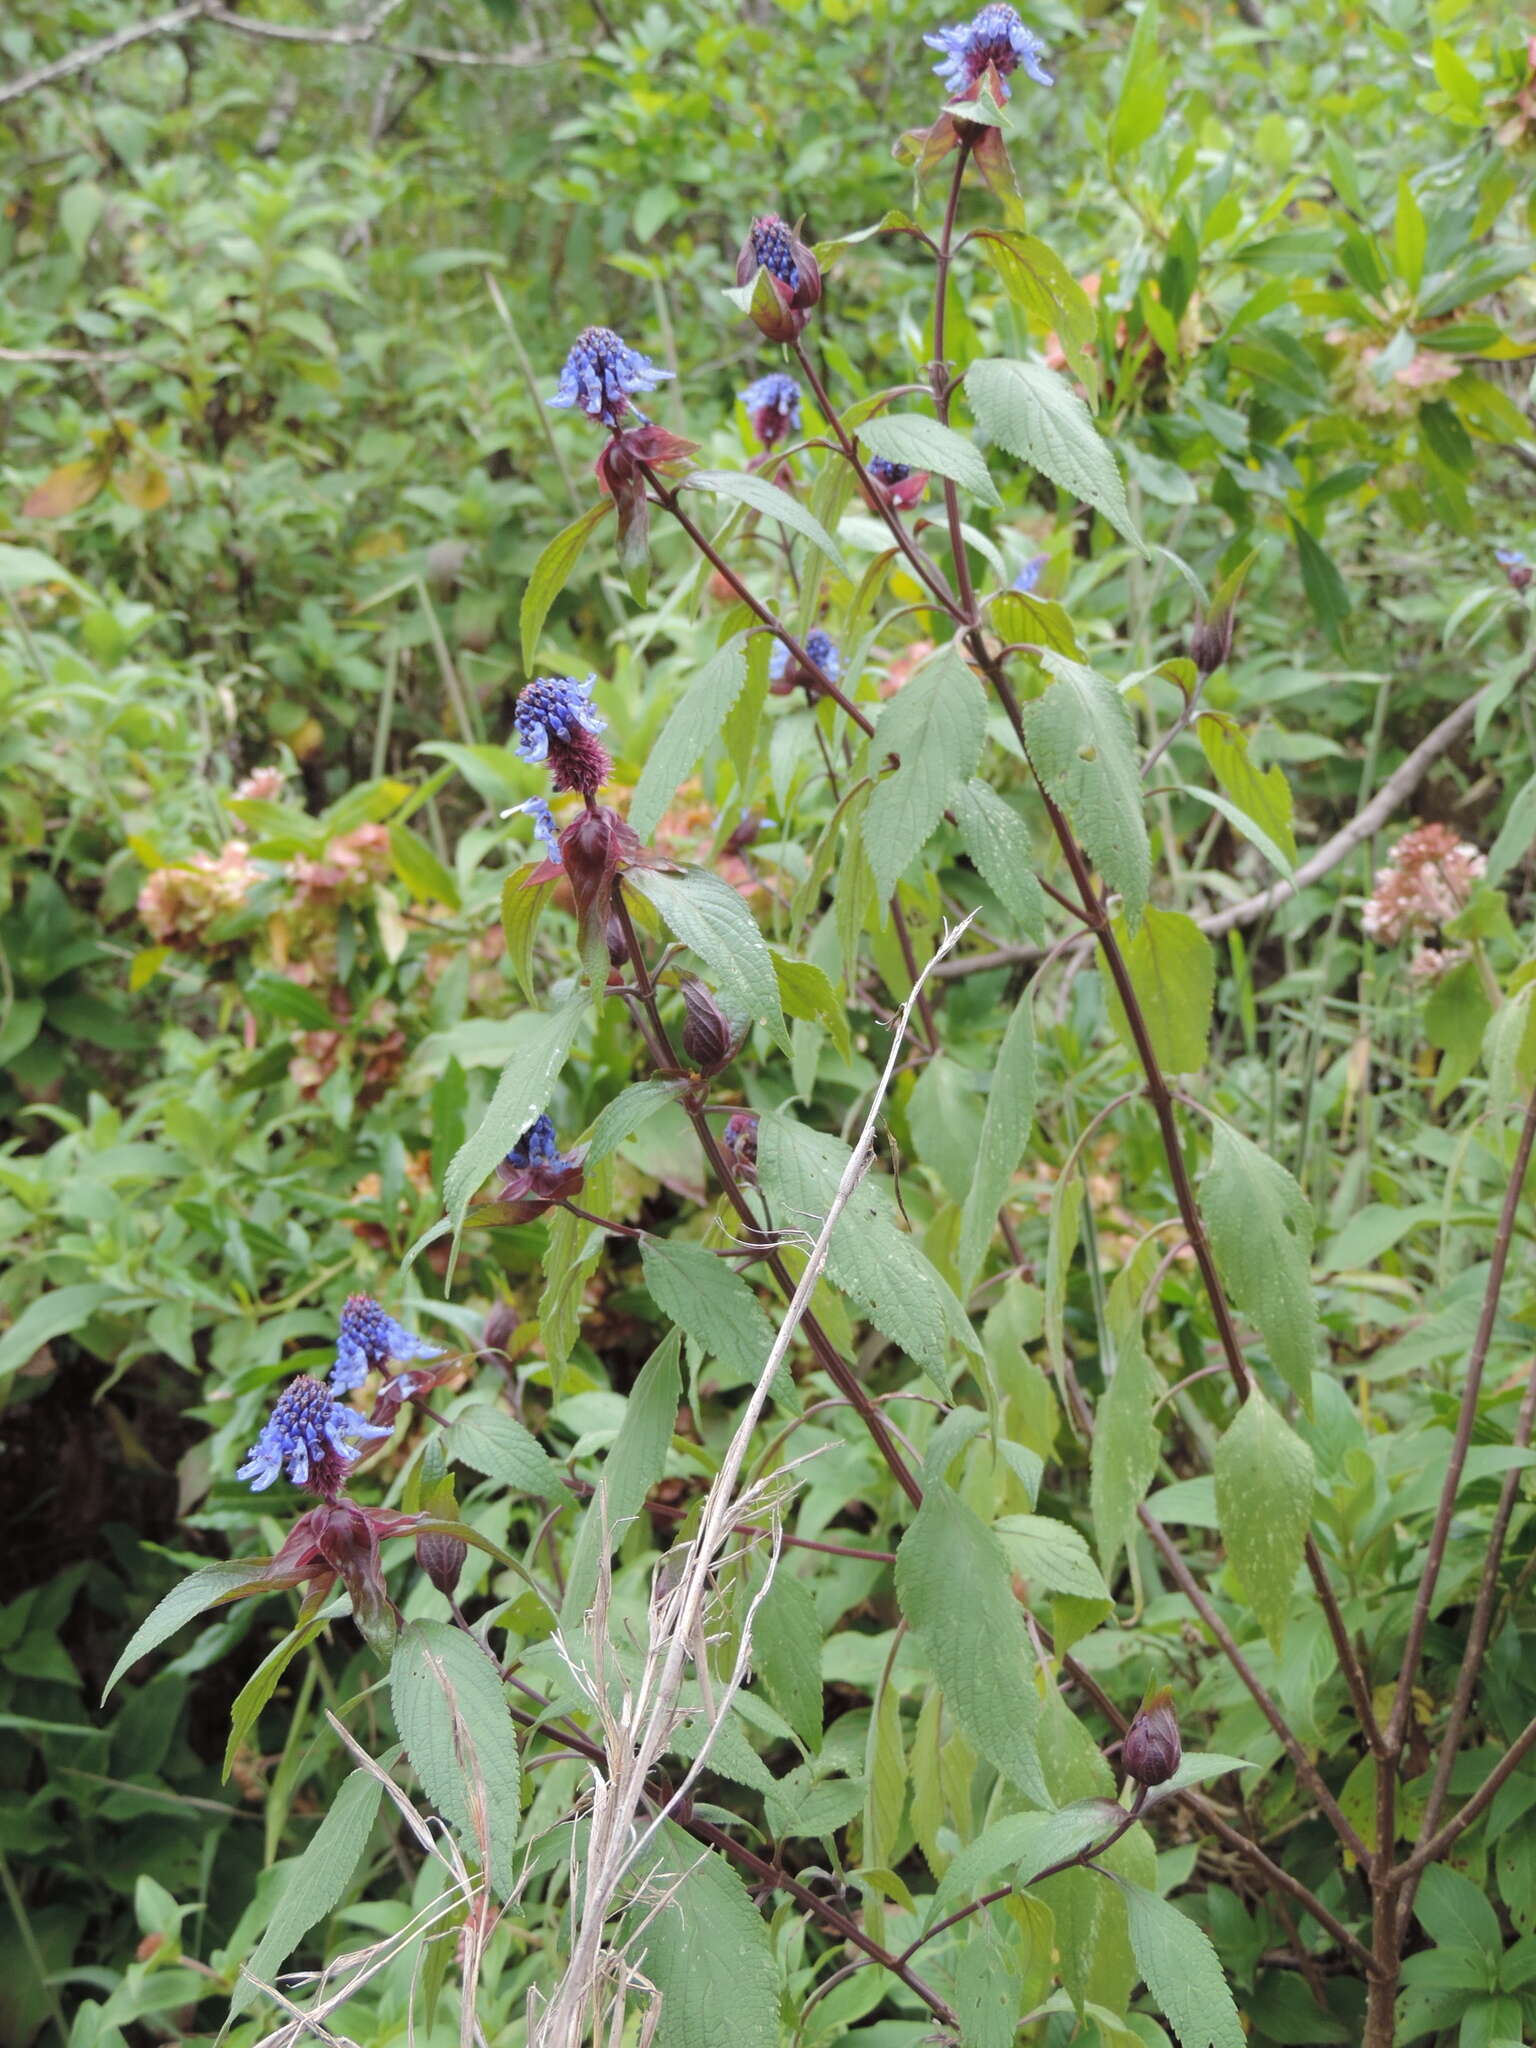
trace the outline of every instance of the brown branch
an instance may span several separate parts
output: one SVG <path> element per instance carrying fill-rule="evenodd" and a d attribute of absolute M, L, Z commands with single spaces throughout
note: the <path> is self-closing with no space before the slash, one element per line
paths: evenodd
<path fill-rule="evenodd" d="M 1389 1881 L 1393 1886 L 1404 1886 L 1431 1863 L 1440 1859 L 1454 1842 L 1487 1808 L 1503 1785 L 1536 1746 L 1536 1720 L 1532 1720 L 1514 1741 L 1489 1776 L 1456 1815 L 1425 1842 L 1417 1845 L 1411 1855 L 1391 1873 Z"/>
<path fill-rule="evenodd" d="M 95 42 L 78 46 L 75 50 L 0 86 L 0 105 L 12 103 L 37 90 L 50 86 L 103 62 L 140 42 L 171 34 L 199 19 L 207 10 L 208 0 L 192 0 L 152 19 L 131 24 Z"/>

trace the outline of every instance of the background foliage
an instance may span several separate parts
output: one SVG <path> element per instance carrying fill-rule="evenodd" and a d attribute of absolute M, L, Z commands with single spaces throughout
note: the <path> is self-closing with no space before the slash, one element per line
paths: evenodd
<path fill-rule="evenodd" d="M 977 574 L 1005 588 L 1038 555 L 1038 599 L 1000 617 L 1004 639 L 1046 644 L 1023 692 L 1033 755 L 1064 788 L 1084 743 L 1051 730 L 1087 663 L 1150 746 L 1177 721 L 1205 594 L 1244 569 L 1233 653 L 1146 784 L 1155 885 L 1139 938 L 1127 927 L 1161 1062 L 1208 1112 L 1185 1139 L 1264 1395 L 1237 1414 L 1112 992 L 1080 952 L 1030 975 L 1045 915 L 1013 852 L 1049 833 L 996 709 L 967 760 L 952 689 L 930 706 L 944 633 L 829 457 L 796 457 L 805 502 L 838 530 L 841 567 L 747 518 L 729 555 L 787 616 L 832 632 L 846 690 L 945 774 L 924 859 L 883 783 L 861 817 L 836 808 L 819 749 L 843 740 L 828 711 L 763 695 L 766 641 L 719 653 L 750 621 L 663 519 L 642 603 L 599 526 L 524 652 L 519 610 L 548 542 L 597 497 L 588 424 L 543 408 L 576 329 L 614 327 L 675 372 L 655 416 L 730 472 L 756 447 L 736 396 L 778 353 L 720 296 L 754 213 L 828 243 L 915 203 L 892 139 L 937 110 L 923 33 L 942 17 L 909 4 L 411 5 L 348 42 L 352 12 L 278 5 L 259 18 L 329 38 L 289 43 L 213 9 L 57 81 L 15 88 L 143 11 L 19 1 L 0 26 L 0 1482 L 10 1570 L 0 1621 L 0 2035 L 80 2048 L 217 2033 L 244 1964 L 264 1978 L 402 1934 L 441 1876 L 325 1710 L 454 1822 L 453 1788 L 423 1763 L 398 1657 L 393 1684 L 345 1618 L 301 1645 L 270 1688 L 248 1685 L 285 1632 L 279 1601 L 244 1602 L 142 1658 L 103 1710 L 102 1684 L 134 1629 L 189 1568 L 281 1542 L 288 1508 L 232 1478 L 278 1385 L 325 1368 L 344 1296 L 380 1294 L 413 1326 L 472 1356 L 443 1398 L 469 1524 L 555 1595 L 592 1567 L 584 1489 L 629 1486 L 614 1612 L 642 1628 L 656 1555 L 693 1513 L 757 1371 L 772 1293 L 743 1286 L 727 1313 L 687 1255 L 724 1243 L 704 1158 L 674 1102 L 591 1166 L 583 1201 L 644 1243 L 562 1214 L 412 1248 L 509 1062 L 529 1061 L 578 960 L 558 894 L 534 934 L 505 890 L 527 828 L 497 815 L 545 781 L 509 750 L 511 706 L 527 674 L 597 670 L 622 791 L 677 860 L 712 864 L 768 936 L 788 1024 L 761 1026 L 716 1096 L 852 1141 L 912 970 L 880 908 L 896 887 L 924 960 L 948 916 L 979 912 L 936 985 L 939 1050 L 905 1063 L 887 1106 L 876 1210 L 816 1313 L 900 1425 L 931 1505 L 913 1517 L 802 1344 L 792 1402 L 763 1425 L 815 1456 L 783 1502 L 788 1549 L 761 1614 L 754 1682 L 697 1795 L 697 1809 L 899 1948 L 1020 1869 L 1015 1728 L 961 1708 L 965 1671 L 1027 1613 L 1127 1713 L 1152 1681 L 1176 1686 L 1186 1748 L 1244 1760 L 1212 1784 L 1217 1809 L 1367 1939 L 1368 1900 L 1314 1793 L 1135 1517 L 1149 1503 L 1370 1849 L 1375 1770 L 1310 1585 L 1296 1569 L 1309 1526 L 1374 1686 L 1390 1686 L 1420 1579 L 1529 1079 L 1530 607 L 1494 549 L 1531 547 L 1532 55 L 1512 18 L 1459 4 L 1094 7 L 1033 15 L 1058 84 L 1015 102 L 1026 231 L 1062 265 L 1041 285 L 1014 248 L 976 241 L 958 263 L 946 353 L 1029 360 L 1082 381 L 1118 467 L 1061 476 L 1006 394 L 970 386 L 992 484 L 966 500 Z M 924 1953 L 967 2042 L 1223 2040 L 1181 1943 L 1200 1927 L 1214 1944 L 1251 2041 L 1360 2038 L 1364 1991 L 1349 1954 L 1169 1800 L 1110 1853 L 1143 1927 L 1083 1869 L 971 1918 Z M 1529 1418 L 1518 1436 L 1531 1343 L 1528 1211 L 1516 1227 L 1410 1737 L 1427 1750 L 1444 1726 L 1493 1516 L 1508 1495 L 1494 1630 L 1450 1795 L 1468 1796 L 1531 1719 Z M 767 1885 L 764 1917 L 723 1863 L 646 1952 L 668 2039 L 908 2042 L 932 2018 L 901 1984 L 869 1968 L 815 1998 L 839 1959 L 804 1904 Z M 1402 2041 L 1527 2039 L 1536 2025 L 1536 1768 L 1510 1779 L 1425 1881 L 1409 1929 Z M 808 342 L 838 404 L 920 385 L 932 350 L 930 269 L 902 235 L 841 250 Z M 553 1831 L 584 1783 L 572 1759 L 523 1768 L 523 1839 L 535 1849 L 515 1911 L 487 1937 L 478 2016 L 506 2040 L 559 1954 L 570 1843 Z M 1432 978 L 1408 972 L 1411 948 L 1362 927 L 1373 874 L 1415 820 L 1492 857 Z M 453 1941 L 387 1956 L 338 2021 L 357 2041 L 453 2040 L 459 2025 Z M 1208 917 L 1248 901 L 1353 818 L 1450 711 L 1477 705 L 1379 828 L 1310 886 L 1212 946 L 1173 913 Z M 458 1594 L 504 1657 L 592 1733 L 524 1576 L 473 1550 Z M 1056 1802 L 1109 1794 L 1112 1730 L 1082 1694 L 1045 1686 L 1032 1753 Z M 567 1139 L 648 1070 L 619 1003 L 599 1007 L 562 1068 L 550 1108 Z M 913 1239 L 971 1313 L 930 1338 L 869 1310 Z M 1034 1132 L 978 1200 L 1026 987 Z M 444 1438 L 414 1414 L 362 1486 L 413 1508 L 439 1475 Z M 1067 803 L 1099 868 L 1134 915 L 1124 804 Z M 817 1219 L 828 1192 L 802 1157 L 763 1165 L 777 1208 Z M 414 1625 L 448 1610 L 404 1553 L 390 1588 Z M 254 2042 L 275 2008 L 241 1989 L 232 2039 Z M 726 1588 L 738 1629 L 761 1560 L 745 1558 Z M 1404 1779 L 1397 1823 L 1412 1842 L 1427 1781 Z"/>

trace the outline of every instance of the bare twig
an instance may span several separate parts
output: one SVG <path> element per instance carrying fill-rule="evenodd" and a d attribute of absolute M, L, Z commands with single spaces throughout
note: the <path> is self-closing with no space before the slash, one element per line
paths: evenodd
<path fill-rule="evenodd" d="M 0 105 L 11 103 L 33 92 L 86 71 L 140 42 L 174 33 L 205 15 L 209 0 L 190 0 L 185 4 L 150 19 L 131 24 L 95 42 L 78 46 L 75 50 L 0 86 Z"/>

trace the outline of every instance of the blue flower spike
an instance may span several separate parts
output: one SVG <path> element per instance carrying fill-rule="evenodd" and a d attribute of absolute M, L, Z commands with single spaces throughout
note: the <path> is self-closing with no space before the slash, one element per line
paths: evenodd
<path fill-rule="evenodd" d="M 773 371 L 756 380 L 741 393 L 741 401 L 750 419 L 753 432 L 765 450 L 801 430 L 801 394 L 798 382 L 786 373 Z"/>
<path fill-rule="evenodd" d="M 331 1389 L 315 1378 L 304 1376 L 295 1379 L 284 1391 L 236 1478 L 250 1482 L 253 1491 L 263 1492 L 285 1473 L 293 1483 L 328 1498 L 334 1498 L 366 1441 L 389 1437 L 390 1429 L 374 1425 L 336 1399 Z"/>
<path fill-rule="evenodd" d="M 330 1374 L 331 1387 L 340 1395 L 361 1387 L 371 1371 L 382 1371 L 391 1361 L 432 1359 L 443 1355 L 441 1347 L 417 1336 L 387 1314 L 372 1297 L 361 1293 L 349 1296 L 342 1310 L 335 1359 Z"/>
<path fill-rule="evenodd" d="M 1051 87 L 1055 79 L 1044 67 L 1045 46 L 1023 23 L 1016 9 L 1004 4 L 985 5 L 968 24 L 947 27 L 924 36 L 925 44 L 943 54 L 934 69 L 951 95 L 960 97 L 974 89 L 989 64 L 1003 81 L 1017 68 L 1039 85 Z"/>
<path fill-rule="evenodd" d="M 543 797 L 535 796 L 503 812 L 503 819 L 525 814 L 532 818 L 536 837 L 544 844 L 546 860 L 559 865 L 562 860 L 557 826 L 549 804 Z"/>
<path fill-rule="evenodd" d="M 631 410 L 644 419 L 631 404 L 633 394 L 651 392 L 673 375 L 628 346 L 616 333 L 604 327 L 587 327 L 578 337 L 567 357 L 555 394 L 546 401 L 554 409 L 577 409 L 615 430 Z"/>
<path fill-rule="evenodd" d="M 595 738 L 607 724 L 592 702 L 595 675 L 581 681 L 568 677 L 536 677 L 520 694 L 515 708 L 516 754 L 531 764 L 548 764 L 556 792 L 575 791 L 586 797 L 594 796 L 612 768 L 611 757 Z"/>

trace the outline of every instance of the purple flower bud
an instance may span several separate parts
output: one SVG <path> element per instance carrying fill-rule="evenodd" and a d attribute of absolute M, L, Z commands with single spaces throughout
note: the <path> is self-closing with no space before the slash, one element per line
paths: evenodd
<path fill-rule="evenodd" d="M 553 1121 L 543 1113 L 527 1128 L 497 1169 L 500 1182 L 499 1200 L 520 1212 L 510 1220 L 526 1221 L 544 1213 L 552 1203 L 570 1198 L 580 1188 L 583 1178 L 582 1147 L 568 1156 L 559 1150 Z"/>
<path fill-rule="evenodd" d="M 335 1359 L 329 1374 L 331 1387 L 337 1395 L 347 1393 L 362 1385 L 370 1371 L 381 1370 L 391 1361 L 442 1357 L 442 1348 L 407 1331 L 399 1322 L 387 1315 L 373 1298 L 361 1293 L 348 1296 L 341 1315 Z"/>
<path fill-rule="evenodd" d="M 569 1163 L 559 1151 L 553 1122 L 547 1114 L 541 1114 L 505 1156 L 510 1166 L 523 1168 L 535 1165 L 554 1167 L 562 1167 Z"/>
<path fill-rule="evenodd" d="M 1044 45 L 1023 23 L 1017 11 L 1011 5 L 991 4 L 984 6 L 968 24 L 944 28 L 924 36 L 924 43 L 943 54 L 935 69 L 950 94 L 960 98 L 976 86 L 989 65 L 1002 81 L 1018 67 L 1039 85 L 1050 87 L 1055 81 L 1043 67 Z M 1003 85 L 1003 98 L 1008 97 L 1008 87 Z"/>
<path fill-rule="evenodd" d="M 1143 1786 L 1152 1787 L 1164 1784 L 1176 1774 L 1182 1758 L 1181 1740 L 1171 1689 L 1163 1688 L 1149 1694 L 1128 1729 L 1122 1744 L 1122 1762 L 1129 1777 Z"/>
<path fill-rule="evenodd" d="M 686 1012 L 681 1038 L 683 1051 L 695 1068 L 706 1077 L 716 1074 L 729 1063 L 736 1049 L 736 1034 L 708 988 L 695 977 L 683 979 L 681 990 Z"/>
<path fill-rule="evenodd" d="M 249 1481 L 253 1491 L 263 1491 L 285 1472 L 293 1483 L 331 1500 L 344 1482 L 351 1465 L 361 1456 L 360 1443 L 389 1436 L 390 1430 L 373 1425 L 335 1399 L 330 1388 L 312 1377 L 300 1376 L 286 1388 L 236 1478 Z"/>
<path fill-rule="evenodd" d="M 1536 573 L 1522 551 L 1509 548 L 1497 548 L 1495 552 L 1495 559 L 1504 570 L 1510 586 L 1518 592 L 1523 592 L 1531 583 Z"/>
<path fill-rule="evenodd" d="M 586 797 L 594 795 L 612 768 L 611 756 L 593 737 L 604 730 L 606 723 L 591 701 L 595 675 L 581 681 L 567 677 L 536 678 L 519 694 L 513 718 L 517 737 L 515 751 L 525 762 L 548 764 L 555 791 L 574 791 Z"/>
<path fill-rule="evenodd" d="M 724 1131 L 724 1148 L 740 1179 L 749 1184 L 756 1181 L 758 1118 L 756 1113 L 744 1111 L 733 1114 L 727 1121 Z"/>
<path fill-rule="evenodd" d="M 769 678 L 775 694 L 787 694 L 798 682 L 816 686 L 818 675 L 793 662 L 783 642 L 776 640 L 769 661 Z M 820 628 L 809 633 L 804 643 L 805 652 L 822 676 L 834 683 L 840 681 L 842 672 L 839 652 L 831 637 Z"/>
<path fill-rule="evenodd" d="M 415 1545 L 417 1561 L 435 1588 L 447 1598 L 452 1598 L 467 1555 L 467 1544 L 462 1540 L 437 1531 L 417 1536 Z"/>
<path fill-rule="evenodd" d="M 901 483 L 912 475 L 911 466 L 877 455 L 870 458 L 867 466 L 869 474 L 883 484 L 890 485 Z"/>
<path fill-rule="evenodd" d="M 630 394 L 652 391 L 672 376 L 632 349 L 610 329 L 590 326 L 577 337 L 563 368 L 556 392 L 547 402 L 553 408 L 578 408 L 610 428 L 618 426 L 630 408 Z"/>
<path fill-rule="evenodd" d="M 1189 652 L 1191 659 L 1202 677 L 1208 676 L 1223 666 L 1229 658 L 1234 638 L 1235 618 L 1229 607 L 1198 622 L 1191 633 Z"/>
<path fill-rule="evenodd" d="M 809 312 L 820 300 L 822 288 L 821 273 L 813 251 L 799 239 L 779 216 L 771 214 L 755 219 L 737 258 L 737 286 L 750 285 L 762 270 L 772 283 L 771 304 L 752 306 L 751 315 L 761 331 L 772 340 L 783 342 L 796 340 L 807 323 Z"/>
<path fill-rule="evenodd" d="M 741 401 L 749 416 L 753 431 L 765 450 L 801 430 L 801 393 L 797 381 L 784 372 L 772 372 L 757 380 L 741 393 Z"/>

